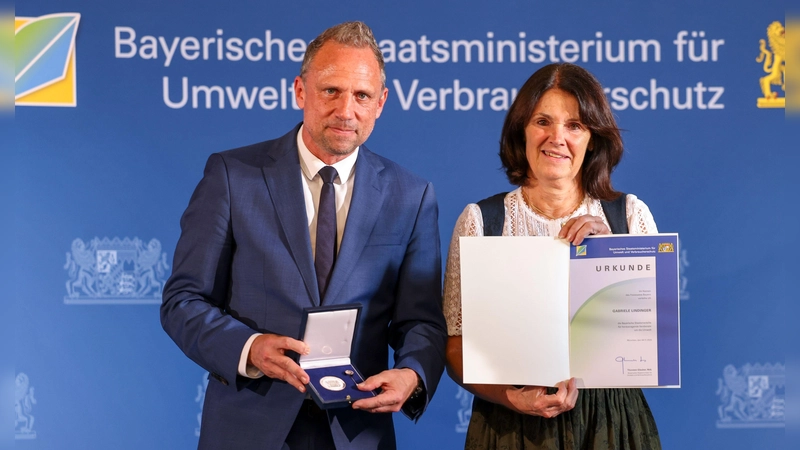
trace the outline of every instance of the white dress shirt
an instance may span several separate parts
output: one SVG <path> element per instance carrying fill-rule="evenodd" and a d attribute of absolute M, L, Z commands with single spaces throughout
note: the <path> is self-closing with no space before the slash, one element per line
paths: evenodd
<path fill-rule="evenodd" d="M 318 173 L 326 164 L 311 153 L 302 138 L 302 125 L 297 135 L 297 144 L 301 171 L 300 175 L 302 183 L 304 200 L 308 222 L 312 253 L 315 257 L 317 220 L 316 219 L 323 182 Z M 357 147 L 349 156 L 332 165 L 336 170 L 338 175 L 334 181 L 337 227 L 337 252 L 340 247 L 352 197 L 354 182 L 354 168 L 359 149 Z M 239 375 L 251 378 L 259 378 L 264 374 L 255 367 L 246 365 L 252 342 L 262 333 L 254 333 L 245 344 L 241 354 L 238 369 Z"/>

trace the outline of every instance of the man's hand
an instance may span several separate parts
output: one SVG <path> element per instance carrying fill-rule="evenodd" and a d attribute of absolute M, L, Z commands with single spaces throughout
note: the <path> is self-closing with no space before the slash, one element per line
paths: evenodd
<path fill-rule="evenodd" d="M 612 234 L 600 217 L 589 215 L 588 214 L 572 218 L 566 222 L 558 234 L 559 238 L 565 239 L 575 245 L 579 245 L 583 241 L 586 236 L 595 235 Z"/>
<path fill-rule="evenodd" d="M 382 392 L 376 396 L 371 398 L 359 400 L 352 404 L 353 409 L 359 409 L 374 413 L 392 412 L 396 412 L 400 411 L 405 401 L 409 398 L 416 388 L 418 384 L 418 375 L 414 370 L 406 368 L 401 369 L 393 369 L 387 370 L 368 378 L 362 383 L 357 386 L 361 391 L 367 391 L 381 388 Z"/>
<path fill-rule="evenodd" d="M 575 379 L 571 379 L 557 384 L 558 391 L 554 394 L 546 395 L 546 388 L 541 386 L 527 386 L 520 388 L 511 389 L 507 391 L 508 399 L 512 409 L 524 414 L 541 416 L 547 418 L 551 418 L 574 408 L 577 400 L 578 392 Z"/>
<path fill-rule="evenodd" d="M 304 385 L 309 382 L 309 377 L 303 369 L 289 357 L 285 355 L 286 351 L 293 351 L 302 355 L 307 354 L 311 351 L 305 343 L 288 337 L 274 334 L 262 334 L 255 338 L 250 349 L 247 363 L 257 368 L 268 377 L 285 381 L 304 393 L 306 390 Z"/>

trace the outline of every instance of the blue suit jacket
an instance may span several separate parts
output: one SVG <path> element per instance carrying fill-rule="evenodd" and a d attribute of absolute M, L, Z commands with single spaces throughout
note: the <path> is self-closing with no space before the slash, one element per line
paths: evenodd
<path fill-rule="evenodd" d="M 446 330 L 441 308 L 441 278 L 440 245 L 437 221 L 438 209 L 432 185 L 361 145 L 355 167 L 352 201 L 334 271 L 325 298 L 320 300 L 310 243 L 296 139 L 299 126 L 279 139 L 211 155 L 181 222 L 182 233 L 175 252 L 173 274 L 165 285 L 161 313 L 162 326 L 185 354 L 211 373 L 205 399 L 199 448 L 215 449 L 280 449 L 305 396 L 286 383 L 265 377 L 253 380 L 238 375 L 238 363 L 244 344 L 254 332 L 274 333 L 299 338 L 303 309 L 311 306 L 361 303 L 363 307 L 351 360 L 366 377 L 387 369 L 388 345 L 394 349 L 395 368 L 413 368 L 424 381 L 429 402 L 443 373 Z M 374 414 L 343 408 L 328 412 L 336 448 L 395 448 L 392 414 Z"/>

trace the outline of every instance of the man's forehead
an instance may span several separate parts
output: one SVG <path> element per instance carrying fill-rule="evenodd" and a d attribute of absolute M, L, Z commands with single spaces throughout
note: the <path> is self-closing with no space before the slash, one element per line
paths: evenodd
<path fill-rule="evenodd" d="M 379 65 L 371 49 L 366 47 L 362 48 L 347 46 L 333 42 L 330 42 L 323 45 L 312 60 L 309 69 L 318 72 L 336 70 L 342 70 L 363 71 L 368 70 L 379 71 Z"/>
<path fill-rule="evenodd" d="M 313 68 L 311 72 L 319 79 L 327 79 L 339 77 L 357 79 L 368 79 L 377 78 L 378 76 L 375 69 L 366 64 L 355 62 L 351 64 L 328 64 L 315 68 Z"/>

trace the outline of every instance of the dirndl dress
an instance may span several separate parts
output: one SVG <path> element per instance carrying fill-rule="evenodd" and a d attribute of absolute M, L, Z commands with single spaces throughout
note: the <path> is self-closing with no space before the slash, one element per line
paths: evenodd
<path fill-rule="evenodd" d="M 574 409 L 552 418 L 520 414 L 500 405 L 475 397 L 470 423 L 466 438 L 465 450 L 592 450 L 596 449 L 637 450 L 661 450 L 661 445 L 655 421 L 641 389 L 581 389 Z M 554 393 L 556 388 L 549 388 L 548 394 Z"/>

